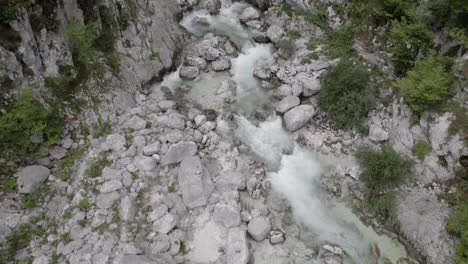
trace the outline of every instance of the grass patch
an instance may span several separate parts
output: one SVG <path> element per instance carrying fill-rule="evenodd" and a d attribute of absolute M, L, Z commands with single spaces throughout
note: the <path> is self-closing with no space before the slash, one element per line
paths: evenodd
<path fill-rule="evenodd" d="M 21 224 L 6 238 L 6 242 L 3 246 L 2 253 L 0 258 L 0 262 L 5 263 L 13 263 L 14 257 L 15 259 L 16 252 L 29 246 L 29 244 L 33 237 L 33 227 L 29 224 Z"/>
<path fill-rule="evenodd" d="M 37 194 L 35 193 L 31 193 L 23 196 L 20 202 L 20 207 L 23 209 L 30 209 L 35 208 L 38 206 L 39 202 L 39 198 Z"/>
<path fill-rule="evenodd" d="M 98 138 L 105 136 L 111 133 L 112 131 L 112 127 L 110 121 L 103 121 L 100 117 L 98 121 L 98 122 L 94 124 L 93 123 L 92 129 L 93 133 L 93 137 Z"/>
<path fill-rule="evenodd" d="M 432 149 L 431 145 L 428 142 L 424 141 L 418 141 L 414 146 L 413 150 L 413 154 L 421 160 L 423 160 L 425 156 L 426 156 L 431 153 Z"/>
<path fill-rule="evenodd" d="M 392 190 L 406 180 L 410 173 L 412 166 L 412 161 L 402 157 L 388 145 L 384 145 L 381 150 L 377 151 L 367 147 L 361 149 L 355 154 L 361 166 L 362 170 L 360 177 L 365 187 L 365 201 L 370 210 L 384 218 L 393 218 L 396 212 L 396 208 L 394 204 L 394 197 Z"/>
<path fill-rule="evenodd" d="M 289 31 L 288 34 L 288 36 L 291 41 L 295 41 L 301 38 L 301 33 L 298 31 Z"/>
<path fill-rule="evenodd" d="M 16 190 L 17 184 L 17 183 L 16 179 L 12 178 L 7 178 L 2 180 L 0 185 L 2 190 L 6 192 L 11 192 L 15 190 Z"/>
<path fill-rule="evenodd" d="M 107 160 L 103 155 L 101 155 L 98 160 L 97 160 L 90 165 L 86 171 L 87 176 L 93 178 L 101 177 L 102 175 L 102 170 L 106 167 L 112 165 L 112 161 Z"/>

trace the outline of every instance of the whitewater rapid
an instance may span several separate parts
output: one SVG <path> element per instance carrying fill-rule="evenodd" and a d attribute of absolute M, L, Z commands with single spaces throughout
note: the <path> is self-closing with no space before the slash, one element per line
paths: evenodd
<path fill-rule="evenodd" d="M 211 15 L 205 10 L 195 11 L 184 17 L 180 24 L 196 36 L 200 37 L 209 32 L 229 37 L 240 49 L 239 57 L 231 60 L 232 67 L 230 74 L 209 72 L 203 73 L 193 81 L 181 81 L 178 71 L 166 76 L 161 86 L 166 86 L 174 91 L 183 84 L 192 86 L 188 97 L 203 106 L 222 111 L 222 103 L 217 102 L 215 91 L 222 81 L 232 79 L 237 83 L 237 98 L 234 110 L 237 114 L 234 118 L 237 126 L 234 132 L 236 137 L 249 147 L 256 157 L 265 164 L 275 192 L 282 194 L 290 203 L 295 220 L 313 234 L 313 240 L 319 243 L 326 242 L 339 245 L 346 253 L 345 263 L 361 264 L 372 263 L 399 263 L 408 257 L 405 247 L 393 236 L 378 233 L 371 227 L 364 224 L 344 202 L 329 199 L 321 186 L 321 178 L 327 169 L 324 159 L 313 151 L 297 146 L 283 126 L 282 118 L 273 114 L 261 123 L 253 118 L 255 111 L 264 106 L 273 106 L 272 98 L 261 86 L 259 81 L 253 76 L 256 62 L 272 60 L 272 46 L 268 44 L 257 44 L 250 40 L 249 32 L 239 23 L 239 15 L 245 6 L 242 2 L 224 3 L 219 15 Z M 227 134 L 231 132 L 226 122 L 220 120 L 218 128 Z M 328 160 L 328 164 L 338 164 L 339 160 Z"/>

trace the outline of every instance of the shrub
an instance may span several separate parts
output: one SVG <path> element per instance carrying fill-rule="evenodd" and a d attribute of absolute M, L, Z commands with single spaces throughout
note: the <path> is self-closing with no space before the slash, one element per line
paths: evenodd
<path fill-rule="evenodd" d="M 430 144 L 424 141 L 418 141 L 414 146 L 413 150 L 413 154 L 417 157 L 422 160 L 426 156 L 430 153 L 431 153 L 432 148 Z"/>
<path fill-rule="evenodd" d="M 353 50 L 353 31 L 349 28 L 345 28 L 336 32 L 325 42 L 326 46 L 324 50 L 326 55 L 331 59 L 340 58 L 347 58 L 352 54 Z"/>
<path fill-rule="evenodd" d="M 36 149 L 38 146 L 32 144 L 29 138 L 33 135 L 37 135 L 41 136 L 45 139 L 45 143 L 49 145 L 56 143 L 61 137 L 63 133 L 64 119 L 59 109 L 52 108 L 48 108 L 43 105 L 35 98 L 35 94 L 31 87 L 25 87 L 22 91 L 18 99 L 5 114 L 0 115 L 0 144 L 6 149 L 16 148 L 17 151 L 24 154 Z"/>
<path fill-rule="evenodd" d="M 328 117 L 334 124 L 338 128 L 346 128 L 359 127 L 364 119 L 372 108 L 375 100 L 375 91 L 368 84 L 368 74 L 365 68 L 360 64 L 355 65 L 350 61 L 344 60 L 329 71 L 324 78 L 323 87 L 320 92 L 319 99 L 319 103 L 321 107 L 326 113 Z"/>
<path fill-rule="evenodd" d="M 374 0 L 373 3 L 374 6 L 373 11 L 374 15 L 386 19 L 395 19 L 399 20 L 406 15 L 413 5 L 413 1 L 403 0 Z"/>
<path fill-rule="evenodd" d="M 407 77 L 399 80 L 395 83 L 395 86 L 403 91 L 405 98 L 411 109 L 417 112 L 421 112 L 444 101 L 452 95 L 451 88 L 453 80 L 453 74 L 450 65 L 446 59 L 442 57 L 434 57 L 417 62 L 413 70 L 409 71 Z"/>
<path fill-rule="evenodd" d="M 448 221 L 447 225 L 447 229 L 448 233 L 460 239 L 460 243 L 455 248 L 456 253 L 454 257 L 454 263 L 461 264 L 468 263 L 468 204 L 466 194 L 468 190 L 467 184 L 466 180 L 463 180 L 457 184 L 457 191 L 453 197 L 452 202 L 454 206 L 454 209 Z"/>
<path fill-rule="evenodd" d="M 4 191 L 8 192 L 13 191 L 16 189 L 17 185 L 16 179 L 12 178 L 6 178 L 1 181 L 1 187 Z"/>
<path fill-rule="evenodd" d="M 426 25 L 423 21 L 419 19 L 412 23 L 407 21 L 405 18 L 400 21 L 396 20 L 392 20 L 391 36 L 393 44 L 391 51 L 393 55 L 393 59 L 395 66 L 395 72 L 399 75 L 404 75 L 408 70 L 412 68 L 415 60 L 419 53 L 426 53 L 431 44 L 434 35 L 428 30 Z"/>
<path fill-rule="evenodd" d="M 393 200 L 393 196 L 390 190 L 403 182 L 409 175 L 412 165 L 411 161 L 402 157 L 388 145 L 384 145 L 381 150 L 377 151 L 366 147 L 359 149 L 356 156 L 361 166 L 362 170 L 360 177 L 361 181 L 364 183 L 365 189 L 366 202 L 371 210 L 384 217 L 392 217 L 395 212 L 395 208 Z"/>
<path fill-rule="evenodd" d="M 301 33 L 298 31 L 290 31 L 288 34 L 289 39 L 292 41 L 294 41 L 301 38 Z"/>
<path fill-rule="evenodd" d="M 293 41 L 292 41 L 288 39 L 281 39 L 276 45 L 278 49 L 280 49 L 285 56 L 291 56 L 294 51 L 295 47 Z"/>
<path fill-rule="evenodd" d="M 20 224 L 6 239 L 5 250 L 2 254 L 6 263 L 9 261 L 13 261 L 17 251 L 27 247 L 32 239 L 32 229 L 31 225 L 27 224 Z"/>
<path fill-rule="evenodd" d="M 74 57 L 74 61 L 78 64 L 84 67 L 89 68 L 91 64 L 96 63 L 96 59 L 99 55 L 97 49 L 93 45 L 96 38 L 96 24 L 90 24 L 86 26 L 78 23 L 72 23 L 66 26 L 65 34 L 71 46 Z"/>
<path fill-rule="evenodd" d="M 112 162 L 108 160 L 103 157 L 100 157 L 99 159 L 90 165 L 86 171 L 86 172 L 89 177 L 96 178 L 101 176 L 102 174 L 102 170 L 107 166 L 113 165 L 112 164 Z"/>

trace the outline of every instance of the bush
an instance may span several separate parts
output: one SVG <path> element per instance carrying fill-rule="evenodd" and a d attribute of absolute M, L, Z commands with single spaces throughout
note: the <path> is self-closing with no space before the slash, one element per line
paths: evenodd
<path fill-rule="evenodd" d="M 376 213 L 384 217 L 392 217 L 395 211 L 393 196 L 391 192 L 391 188 L 395 188 L 405 180 L 410 173 L 412 166 L 412 161 L 402 157 L 388 145 L 384 145 L 380 151 L 373 150 L 367 147 L 359 149 L 356 156 L 361 166 L 362 170 L 360 177 L 365 186 L 365 191 L 366 201 L 370 209 Z"/>
<path fill-rule="evenodd" d="M 427 28 L 426 24 L 420 19 L 413 23 L 408 22 L 405 18 L 400 21 L 394 19 L 392 22 L 391 36 L 393 44 L 393 48 L 391 49 L 395 66 L 395 72 L 399 75 L 403 75 L 414 66 L 414 60 L 415 60 L 419 53 L 426 53 L 432 42 L 433 35 Z"/>
<path fill-rule="evenodd" d="M 320 106 L 326 113 L 328 117 L 334 124 L 338 128 L 345 128 L 360 127 L 364 118 L 366 118 L 368 113 L 373 107 L 375 99 L 375 91 L 368 85 L 368 74 L 365 68 L 360 64 L 355 65 L 350 60 L 342 61 L 328 72 L 324 78 L 323 87 L 320 92 L 319 101 Z"/>
<path fill-rule="evenodd" d="M 418 141 L 414 146 L 413 150 L 413 154 L 421 160 L 430 153 L 431 153 L 432 148 L 430 144 L 424 141 Z"/>
<path fill-rule="evenodd" d="M 276 44 L 277 48 L 281 50 L 283 55 L 287 56 L 291 56 L 294 51 L 295 47 L 294 42 L 288 39 L 282 39 Z"/>
<path fill-rule="evenodd" d="M 301 38 L 301 33 L 298 31 L 289 31 L 288 36 L 291 41 L 294 41 Z"/>
<path fill-rule="evenodd" d="M 99 159 L 90 165 L 86 171 L 86 173 L 88 176 L 89 177 L 96 178 L 101 176 L 102 174 L 102 170 L 107 166 L 108 166 L 112 165 L 112 161 L 110 161 L 103 157 L 100 157 Z"/>
<path fill-rule="evenodd" d="M 468 182 L 465 180 L 461 180 L 457 185 L 457 192 L 453 195 L 453 199 L 451 199 L 452 204 L 454 208 L 453 212 L 448 221 L 447 226 L 447 231 L 452 235 L 460 239 L 460 244 L 455 247 L 456 253 L 454 257 L 454 263 L 461 264 L 468 263 L 468 202 L 466 198 L 466 193 L 468 193 Z"/>
<path fill-rule="evenodd" d="M 36 99 L 32 88 L 26 86 L 22 91 L 18 99 L 5 114 L 0 115 L 0 145 L 5 149 L 14 149 L 20 153 L 25 154 L 36 149 L 39 146 L 31 144 L 30 137 L 34 135 L 38 135 L 43 137 L 47 146 L 56 143 L 61 137 L 63 133 L 64 119 L 59 109 L 52 108 L 48 108 L 43 105 Z"/>
<path fill-rule="evenodd" d="M 411 109 L 417 112 L 421 112 L 446 100 L 452 95 L 451 88 L 453 80 L 453 73 L 451 69 L 451 66 L 447 59 L 442 57 L 434 57 L 417 62 L 413 70 L 409 71 L 407 77 L 399 80 L 395 83 L 395 86 L 403 91 L 405 98 Z"/>
<path fill-rule="evenodd" d="M 75 63 L 87 68 L 92 64 L 96 63 L 96 60 L 99 54 L 97 49 L 93 46 L 96 38 L 96 24 L 90 24 L 86 26 L 78 23 L 72 23 L 66 26 L 65 34 L 72 48 Z"/>
<path fill-rule="evenodd" d="M 374 0 L 373 3 L 374 7 L 373 12 L 375 16 L 390 20 L 394 19 L 401 20 L 413 6 L 413 1 L 403 0 Z"/>

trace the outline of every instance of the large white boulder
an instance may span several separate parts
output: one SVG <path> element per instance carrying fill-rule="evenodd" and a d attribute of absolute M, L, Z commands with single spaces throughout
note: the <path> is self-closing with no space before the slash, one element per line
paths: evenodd
<path fill-rule="evenodd" d="M 313 116 L 315 114 L 315 110 L 313 106 L 309 105 L 300 105 L 288 111 L 284 116 L 285 125 L 287 130 L 291 131 L 295 131 L 301 128 L 306 125 Z"/>
<path fill-rule="evenodd" d="M 161 160 L 160 163 L 163 166 L 180 163 L 184 158 L 192 156 L 196 154 L 197 150 L 197 146 L 194 142 L 188 141 L 186 142 L 180 142 L 171 146 Z"/>
<path fill-rule="evenodd" d="M 35 165 L 31 165 L 33 166 L 28 166 L 24 168 L 17 173 L 17 177 L 18 177 L 17 181 L 18 193 L 31 193 L 37 190 L 46 180 L 50 175 L 50 170 L 43 166 Z"/>
<path fill-rule="evenodd" d="M 184 159 L 181 163 L 178 173 L 178 180 L 179 186 L 182 192 L 182 198 L 185 205 L 190 209 L 206 205 L 208 196 L 211 192 L 212 187 L 210 178 L 207 171 L 203 166 L 200 160 L 197 156 L 189 156 Z"/>

